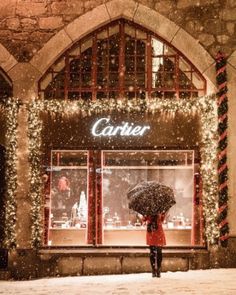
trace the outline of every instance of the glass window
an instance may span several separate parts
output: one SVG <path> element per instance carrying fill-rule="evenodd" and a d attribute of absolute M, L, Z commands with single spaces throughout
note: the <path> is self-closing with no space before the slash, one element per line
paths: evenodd
<path fill-rule="evenodd" d="M 71 151 L 53 150 L 51 153 L 51 184 L 50 195 L 51 197 L 49 231 L 49 240 L 48 244 L 53 246 L 64 245 L 82 245 L 86 243 L 88 211 L 87 168 L 87 152 L 83 151 Z"/>
<path fill-rule="evenodd" d="M 123 97 L 125 93 L 127 98 L 132 98 L 136 97 L 140 90 L 145 93 L 144 97 L 155 97 L 156 90 L 162 92 L 162 97 L 169 98 L 188 98 L 205 94 L 206 82 L 202 75 L 191 64 L 188 60 L 167 43 L 162 41 L 153 33 L 130 21 L 120 19 L 109 24 L 85 37 L 79 41 L 51 66 L 39 82 L 39 94 L 42 98 L 47 99 L 58 98 L 63 99 L 76 99 L 70 93 L 76 91 L 79 95 L 75 97 L 84 98 L 82 92 L 87 91 L 91 92 L 93 99 L 102 99 L 98 92 L 102 88 L 106 88 L 107 98 L 111 96 L 108 94 L 116 92 L 115 97 Z M 117 78 L 113 79 L 115 73 Z"/>
<path fill-rule="evenodd" d="M 164 222 L 164 228 L 166 232 L 168 245 L 190 245 L 192 242 L 192 237 L 196 230 L 192 224 L 195 224 L 193 212 L 196 210 L 194 200 L 194 151 L 103 151 L 103 182 L 102 187 L 103 191 L 103 230 L 104 244 L 109 245 L 141 245 L 145 244 L 145 236 L 146 230 L 142 223 L 139 215 L 128 207 L 127 191 L 142 181 L 157 181 L 171 187 L 174 190 L 176 198 L 176 205 L 170 209 L 165 221 Z"/>

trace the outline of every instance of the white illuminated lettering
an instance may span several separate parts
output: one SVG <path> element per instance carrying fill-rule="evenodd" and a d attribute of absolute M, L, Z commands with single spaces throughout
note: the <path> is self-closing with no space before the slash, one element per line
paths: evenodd
<path fill-rule="evenodd" d="M 142 126 L 138 125 L 134 126 L 134 123 L 123 122 L 122 125 L 118 126 L 113 126 L 109 123 L 111 119 L 107 118 L 102 118 L 97 121 L 94 124 L 92 128 L 92 132 L 93 136 L 114 136 L 118 135 L 123 136 L 142 136 L 145 132 L 146 131 L 150 129 L 150 126 Z"/>
<path fill-rule="evenodd" d="M 109 119 L 107 118 L 103 118 L 99 119 L 93 126 L 92 129 L 92 134 L 95 136 L 101 136 L 102 134 L 102 132 L 98 133 L 97 132 L 97 128 L 99 124 L 103 121 L 109 122 Z"/>

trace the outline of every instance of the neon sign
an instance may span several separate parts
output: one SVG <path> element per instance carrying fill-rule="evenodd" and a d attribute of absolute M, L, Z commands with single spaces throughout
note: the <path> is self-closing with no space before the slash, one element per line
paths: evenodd
<path fill-rule="evenodd" d="M 93 136 L 115 136 L 119 135 L 122 136 L 140 136 L 144 135 L 145 132 L 150 129 L 150 126 L 146 125 L 145 126 L 135 125 L 134 123 L 122 122 L 122 125 L 114 126 L 109 123 L 110 119 L 108 118 L 101 118 L 95 122 L 92 128 L 92 132 Z"/>

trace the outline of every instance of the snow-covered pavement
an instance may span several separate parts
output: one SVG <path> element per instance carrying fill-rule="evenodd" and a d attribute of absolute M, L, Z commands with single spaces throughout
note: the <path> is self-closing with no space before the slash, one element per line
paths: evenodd
<path fill-rule="evenodd" d="M 0 281 L 0 295 L 4 294 L 39 295 L 91 295 L 89 294 L 100 295 L 108 294 L 115 295 L 139 295 L 169 294 L 173 295 L 196 294 L 204 294 L 209 295 L 213 294 L 228 295 L 236 295 L 236 269 L 212 269 L 210 270 L 194 270 L 186 272 L 171 272 L 163 273 L 161 278 L 152 278 L 150 273 L 119 275 L 90 276 L 76 277 L 50 278 L 27 281 Z"/>

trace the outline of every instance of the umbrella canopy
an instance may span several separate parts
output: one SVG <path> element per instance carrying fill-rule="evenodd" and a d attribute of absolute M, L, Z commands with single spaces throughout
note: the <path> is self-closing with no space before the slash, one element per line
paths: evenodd
<path fill-rule="evenodd" d="M 137 184 L 135 187 L 128 191 L 127 195 L 129 202 L 129 208 L 143 215 L 153 215 L 164 212 L 168 210 L 176 203 L 173 190 L 169 187 L 155 181 L 147 181 Z"/>

